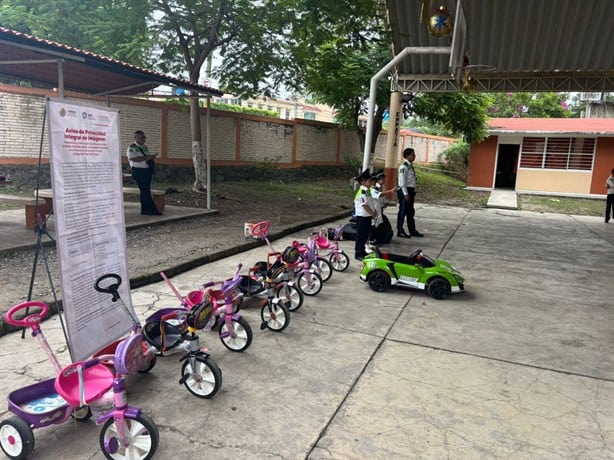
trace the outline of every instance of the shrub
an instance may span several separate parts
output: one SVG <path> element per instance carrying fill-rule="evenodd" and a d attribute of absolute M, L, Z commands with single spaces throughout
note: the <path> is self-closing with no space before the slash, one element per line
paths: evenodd
<path fill-rule="evenodd" d="M 456 142 L 444 151 L 443 154 L 447 161 L 445 168 L 449 174 L 462 180 L 466 180 L 470 146 L 471 145 L 465 142 Z"/>

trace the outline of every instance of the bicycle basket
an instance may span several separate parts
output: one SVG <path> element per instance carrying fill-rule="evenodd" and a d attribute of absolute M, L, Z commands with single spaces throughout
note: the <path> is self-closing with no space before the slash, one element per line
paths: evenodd
<path fill-rule="evenodd" d="M 205 328 L 211 318 L 213 311 L 213 305 L 209 298 L 207 297 L 204 302 L 194 306 L 188 313 L 186 321 L 188 325 L 192 328 L 197 330 L 201 330 Z"/>

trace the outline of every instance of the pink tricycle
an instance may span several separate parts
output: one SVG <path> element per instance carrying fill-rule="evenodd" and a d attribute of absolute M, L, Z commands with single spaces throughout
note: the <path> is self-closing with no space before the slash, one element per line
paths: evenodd
<path fill-rule="evenodd" d="M 139 458 L 144 460 L 152 458 L 157 448 L 159 440 L 158 430 L 154 422 L 138 408 L 127 405 L 124 377 L 117 369 L 123 369 L 127 374 L 137 372 L 142 364 L 142 351 L 138 342 L 127 339 L 118 345 L 115 355 L 107 355 L 73 363 L 63 368 L 50 347 L 40 327 L 40 322 L 48 314 L 48 307 L 45 303 L 30 301 L 13 306 L 5 315 L 6 322 L 17 327 L 29 327 L 56 370 L 56 377 L 11 392 L 8 397 L 8 410 L 15 415 L 0 422 L 0 447 L 10 459 L 25 459 L 34 449 L 33 429 L 63 423 L 72 416 L 81 422 L 92 417 L 92 409 L 97 413 L 96 424 L 103 424 L 99 439 L 100 447 L 105 457 L 110 460 Z M 113 361 L 113 367 L 103 364 Z M 33 314 L 29 309 L 36 309 Z"/>
<path fill-rule="evenodd" d="M 295 285 L 302 294 L 310 296 L 317 295 L 321 290 L 323 281 L 321 276 L 316 272 L 316 268 L 312 267 L 310 263 L 306 263 L 304 258 L 297 259 L 292 261 L 287 258 L 283 261 L 288 265 L 285 274 L 289 275 L 288 285 Z M 250 232 L 251 237 L 262 239 L 267 245 L 269 249 L 269 256 L 276 254 L 283 254 L 274 249 L 268 237 L 268 231 L 271 225 L 267 220 L 262 222 L 251 224 L 246 228 L 246 232 Z M 259 266 L 263 268 L 269 263 L 260 261 L 255 264 L 255 268 Z M 297 305 L 294 309 L 298 309 L 301 305 Z"/>
<path fill-rule="evenodd" d="M 232 278 L 218 282 L 208 282 L 204 284 L 202 289 L 191 291 L 184 297 L 180 294 L 165 274 L 161 272 L 160 274 L 174 293 L 185 309 L 189 310 L 202 303 L 208 301 L 212 303 L 212 316 L 210 321 L 204 329 L 218 329 L 220 339 L 226 348 L 232 351 L 241 352 L 247 349 L 252 342 L 253 334 L 250 324 L 237 312 L 242 295 L 237 289 L 241 281 L 240 272 L 242 265 L 238 264 Z M 215 284 L 220 284 L 220 289 L 211 289 Z"/>
<path fill-rule="evenodd" d="M 339 246 L 339 241 L 343 232 L 344 224 L 341 224 L 334 229 L 330 228 L 328 229 L 320 228 L 319 232 L 314 235 L 314 240 L 318 249 L 318 253 L 322 254 L 322 257 L 327 257 L 333 270 L 341 272 L 346 270 L 349 266 L 350 260 L 348 256 Z"/>

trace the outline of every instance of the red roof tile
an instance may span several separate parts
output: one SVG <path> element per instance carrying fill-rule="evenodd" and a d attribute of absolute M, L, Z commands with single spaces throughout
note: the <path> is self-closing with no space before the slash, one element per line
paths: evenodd
<path fill-rule="evenodd" d="M 221 91 L 214 88 L 190 83 L 184 80 L 107 57 L 59 43 L 16 31 L 0 26 L 0 60 L 13 62 L 9 65 L 0 66 L 0 74 L 13 79 L 32 81 L 51 87 L 58 86 L 58 75 L 57 64 L 50 60 L 62 59 L 64 83 L 66 89 L 93 94 L 138 94 L 160 85 L 167 85 L 181 87 L 194 91 L 216 95 L 223 95 Z"/>
<path fill-rule="evenodd" d="M 488 121 L 489 130 L 491 134 L 518 133 L 546 133 L 569 134 L 591 134 L 614 135 L 614 118 L 493 118 Z"/>

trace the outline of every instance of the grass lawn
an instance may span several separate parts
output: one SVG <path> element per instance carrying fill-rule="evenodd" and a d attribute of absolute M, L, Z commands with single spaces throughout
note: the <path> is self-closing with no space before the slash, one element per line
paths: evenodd
<path fill-rule="evenodd" d="M 248 197 L 258 195 L 270 202 L 272 206 L 280 200 L 289 200 L 298 204 L 302 201 L 306 205 L 321 202 L 335 202 L 351 207 L 353 203 L 354 192 L 350 178 L 344 177 L 336 179 L 326 179 L 307 181 L 282 182 L 278 181 L 262 181 L 224 182 L 212 184 L 212 195 L 220 194 L 229 197 Z M 464 182 L 435 170 L 426 170 L 419 168 L 418 175 L 416 203 L 420 203 L 475 208 L 486 207 L 489 192 L 466 190 Z M 603 215 L 606 199 L 591 199 L 536 195 L 518 194 L 518 205 L 521 210 L 595 216 Z M 1 191 L 4 194 L 34 197 L 34 190 L 21 188 L 12 185 L 3 187 Z M 154 179 L 153 188 L 160 189 L 174 188 L 181 191 L 191 189 L 191 183 L 162 183 Z M 10 209 L 20 206 L 8 203 L 0 203 L 0 209 Z"/>

